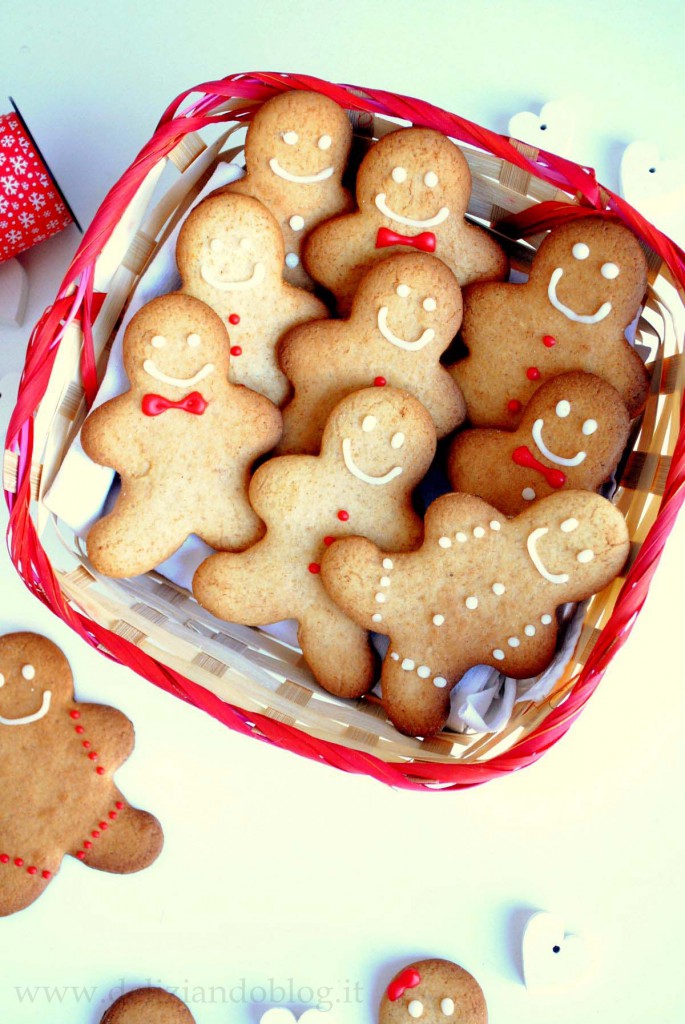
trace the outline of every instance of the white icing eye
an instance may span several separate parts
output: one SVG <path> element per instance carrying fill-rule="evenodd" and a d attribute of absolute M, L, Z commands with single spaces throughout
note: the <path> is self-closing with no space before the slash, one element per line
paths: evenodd
<path fill-rule="evenodd" d="M 579 260 L 583 260 L 587 259 L 590 253 L 590 249 L 586 244 L 581 242 L 574 245 L 572 249 L 572 254 L 575 258 Z"/>
<path fill-rule="evenodd" d="M 609 280 L 613 280 L 619 275 L 620 271 L 618 266 L 611 262 L 607 262 L 601 266 L 601 273 L 604 278 Z"/>
<path fill-rule="evenodd" d="M 162 336 L 157 335 L 152 338 L 151 343 L 154 348 L 159 349 L 163 347 L 166 343 L 166 339 Z"/>
<path fill-rule="evenodd" d="M 590 562 L 594 559 L 594 552 L 590 549 L 586 549 L 578 553 L 577 557 L 577 561 L 581 564 L 586 564 Z"/>
<path fill-rule="evenodd" d="M 596 420 L 592 419 L 589 419 L 584 422 L 582 426 L 582 430 L 583 434 L 587 436 L 591 435 L 596 432 L 598 428 L 598 424 Z"/>
<path fill-rule="evenodd" d="M 395 182 L 399 184 L 403 183 L 407 177 L 407 172 L 405 168 L 399 166 L 392 169 L 392 177 Z"/>
<path fill-rule="evenodd" d="M 319 149 L 323 150 L 327 150 L 331 147 L 332 141 L 331 136 L 324 134 L 319 139 L 317 144 Z"/>
<path fill-rule="evenodd" d="M 1 672 L 0 674 L 0 689 L 5 683 L 5 678 L 3 674 Z"/>
<path fill-rule="evenodd" d="M 557 403 L 556 408 L 556 415 L 560 418 L 566 418 L 570 414 L 571 408 L 570 403 L 566 400 L 562 400 Z"/>
<path fill-rule="evenodd" d="M 409 286 L 405 284 L 399 284 L 396 289 L 396 294 L 400 297 L 405 298 L 409 296 L 411 290 Z"/>
<path fill-rule="evenodd" d="M 282 137 L 284 142 L 288 145 L 294 145 L 298 143 L 299 138 L 298 134 L 294 131 L 290 130 L 283 133 Z"/>
<path fill-rule="evenodd" d="M 434 188 L 438 183 L 438 178 L 437 174 L 433 171 L 428 171 L 424 177 L 424 184 L 429 188 Z"/>
<path fill-rule="evenodd" d="M 21 672 L 22 676 L 25 680 L 29 681 L 35 679 L 36 671 L 34 666 L 30 664 L 27 664 L 22 667 Z"/>
<path fill-rule="evenodd" d="M 405 436 L 402 432 L 398 432 L 393 435 L 390 444 L 393 449 L 399 449 L 404 445 L 405 441 Z"/>
<path fill-rule="evenodd" d="M 408 1005 L 408 1013 L 412 1018 L 417 1019 L 422 1016 L 424 1007 L 420 1000 L 414 999 Z"/>
<path fill-rule="evenodd" d="M 245 237 L 240 240 L 239 245 L 242 250 L 245 251 L 249 250 L 251 247 L 251 243 L 249 238 Z"/>
<path fill-rule="evenodd" d="M 454 1001 L 450 998 L 444 998 L 441 1000 L 440 1007 L 443 1015 L 448 1016 L 452 1016 L 454 1012 L 455 1006 Z"/>
<path fill-rule="evenodd" d="M 198 347 L 201 343 L 201 339 L 199 335 L 195 333 L 191 333 L 187 338 L 187 343 L 189 347 L 194 348 Z"/>
<path fill-rule="evenodd" d="M 215 238 L 210 240 L 210 251 L 214 253 L 218 253 L 224 251 L 224 243 L 221 239 Z"/>
<path fill-rule="evenodd" d="M 364 419 L 362 423 L 362 430 L 365 432 L 370 432 L 374 430 L 377 424 L 377 421 L 375 417 L 371 415 L 367 415 Z"/>
<path fill-rule="evenodd" d="M 435 298 L 431 297 L 427 297 L 422 303 L 423 309 L 429 312 L 435 311 L 437 304 Z"/>
<path fill-rule="evenodd" d="M 579 524 L 577 519 L 573 518 L 569 518 L 562 522 L 560 528 L 562 532 L 567 533 L 573 532 L 577 528 Z"/>
<path fill-rule="evenodd" d="M 289 221 L 289 225 L 293 231 L 299 231 L 303 229 L 304 225 L 304 218 L 300 215 L 293 215 Z"/>

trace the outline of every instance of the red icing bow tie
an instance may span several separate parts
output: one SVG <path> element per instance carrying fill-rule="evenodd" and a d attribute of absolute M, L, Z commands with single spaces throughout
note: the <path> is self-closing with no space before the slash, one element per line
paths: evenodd
<path fill-rule="evenodd" d="M 421 977 L 418 971 L 414 968 L 405 968 L 389 985 L 387 991 L 388 999 L 393 1002 L 398 1000 L 404 993 L 407 989 L 417 987 L 421 981 Z"/>
<path fill-rule="evenodd" d="M 196 415 L 202 415 L 207 407 L 208 403 L 199 392 L 195 391 L 178 401 L 169 400 L 159 394 L 147 394 L 143 396 L 141 409 L 145 416 L 157 416 L 170 409 L 178 409 Z"/>
<path fill-rule="evenodd" d="M 432 232 L 424 232 L 414 236 L 410 236 L 399 234 L 392 230 L 385 227 L 380 227 L 377 233 L 376 244 L 376 248 L 383 248 L 395 245 L 402 245 L 409 246 L 424 252 L 431 253 L 435 252 L 436 246 L 436 235 Z"/>
<path fill-rule="evenodd" d="M 549 486 L 555 489 L 563 487 L 566 482 L 567 476 L 560 470 L 546 467 L 535 458 L 530 451 L 527 446 L 520 446 L 513 451 L 512 455 L 512 459 L 516 465 L 535 470 L 545 477 Z"/>

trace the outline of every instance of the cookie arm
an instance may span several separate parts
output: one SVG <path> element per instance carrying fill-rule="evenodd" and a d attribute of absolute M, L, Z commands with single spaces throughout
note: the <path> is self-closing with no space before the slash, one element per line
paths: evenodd
<path fill-rule="evenodd" d="M 85 452 L 95 463 L 112 468 L 123 475 L 142 476 L 149 470 L 149 463 L 140 440 L 132 428 L 133 422 L 130 391 L 105 403 L 88 416 L 82 427 L 81 436 L 81 443 Z"/>
<path fill-rule="evenodd" d="M 161 851 L 164 839 L 161 825 L 153 815 L 131 806 L 116 788 L 112 786 L 111 806 L 117 808 L 113 820 L 108 815 L 109 806 L 104 812 L 108 819 L 106 829 L 99 828 L 100 822 L 95 821 L 93 831 L 100 833 L 81 859 L 88 867 L 114 873 L 134 873 L 150 865 L 157 857 Z"/>
<path fill-rule="evenodd" d="M 112 771 L 127 760 L 134 748 L 135 736 L 133 724 L 123 713 L 112 707 L 105 705 L 78 703 L 77 707 L 80 717 L 78 721 L 84 730 L 83 736 L 90 742 L 92 748 L 98 755 L 98 761 Z"/>
<path fill-rule="evenodd" d="M 321 564 L 321 579 L 328 594 L 346 615 L 365 629 L 383 633 L 389 632 L 388 622 L 390 613 L 387 602 L 387 591 L 381 584 L 381 580 L 386 577 L 389 571 L 382 563 L 390 557 L 367 539 L 354 537 L 337 540 L 324 554 Z M 382 602 L 376 599 L 379 593 L 383 598 Z"/>

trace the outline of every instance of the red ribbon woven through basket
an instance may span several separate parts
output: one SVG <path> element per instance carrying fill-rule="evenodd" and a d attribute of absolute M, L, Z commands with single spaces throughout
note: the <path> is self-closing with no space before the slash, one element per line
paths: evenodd
<path fill-rule="evenodd" d="M 597 686 L 612 657 L 624 643 L 643 604 L 666 541 L 685 498 L 685 428 L 683 415 L 658 515 L 630 570 L 612 613 L 566 701 L 548 714 L 544 722 L 505 752 L 483 763 L 394 763 L 308 735 L 293 726 L 238 709 L 144 653 L 132 643 L 92 621 L 65 600 L 49 560 L 40 543 L 30 513 L 30 480 L 33 451 L 33 414 L 46 391 L 54 360 L 66 327 L 76 318 L 81 319 L 84 337 L 81 361 L 82 381 L 89 404 L 96 394 L 97 381 L 91 328 L 99 306 L 93 290 L 93 272 L 96 259 L 149 171 L 188 134 L 220 122 L 249 120 L 256 104 L 287 90 L 312 90 L 328 96 L 349 110 L 394 117 L 437 130 L 465 144 L 475 146 L 505 160 L 570 194 L 578 203 L 544 202 L 502 222 L 499 227 L 517 237 L 538 233 L 575 218 L 596 214 L 624 222 L 664 260 L 681 290 L 685 287 L 685 253 L 622 199 L 598 184 L 593 170 L 541 150 L 535 161 L 524 157 L 509 139 L 421 100 L 382 91 L 334 84 L 306 75 L 249 72 L 202 84 L 180 95 L 164 113 L 153 136 L 106 197 L 84 237 L 55 299 L 32 331 L 17 401 L 5 444 L 18 457 L 17 492 L 4 491 L 10 512 L 8 543 L 12 559 L 29 589 L 89 643 L 163 689 L 202 709 L 232 729 L 346 771 L 366 774 L 393 786 L 417 790 L 454 790 L 478 785 L 531 764 L 566 733 Z M 246 100 L 245 104 L 223 112 L 219 108 L 227 101 Z"/>

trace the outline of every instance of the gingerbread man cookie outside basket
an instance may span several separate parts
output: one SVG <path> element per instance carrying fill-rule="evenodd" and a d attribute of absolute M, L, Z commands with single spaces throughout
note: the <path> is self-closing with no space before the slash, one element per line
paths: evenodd
<path fill-rule="evenodd" d="M 421 128 L 405 128 L 386 135 L 369 150 L 359 168 L 356 190 L 358 212 L 337 217 L 316 228 L 306 240 L 303 250 L 303 260 L 308 273 L 335 294 L 341 314 L 348 311 L 362 275 L 369 265 L 409 247 L 434 254 L 449 266 L 461 286 L 474 281 L 505 279 L 508 269 L 508 261 L 502 249 L 483 229 L 468 224 L 464 218 L 471 192 L 471 176 L 467 163 L 457 145 L 437 131 Z"/>
<path fill-rule="evenodd" d="M 555 377 L 537 390 L 525 409 L 518 430 L 473 429 L 464 431 L 455 438 L 450 448 L 447 465 L 449 479 L 454 490 L 477 495 L 490 503 L 507 516 L 517 515 L 535 500 L 562 488 L 578 490 L 596 490 L 612 475 L 627 443 L 630 426 L 628 413 L 619 394 L 611 385 L 591 374 L 576 372 Z"/>
<path fill-rule="evenodd" d="M 0 638 L 0 859 L 0 916 L 18 911 L 37 899 L 55 876 L 65 855 L 74 856 L 90 867 L 114 873 L 137 872 L 153 862 L 164 844 L 161 827 L 154 816 L 131 807 L 114 784 L 113 773 L 131 754 L 134 744 L 134 730 L 128 718 L 109 706 L 79 703 L 75 700 L 70 666 L 60 649 L 46 638 L 30 633 L 14 633 Z"/>
<path fill-rule="evenodd" d="M 553 656 L 557 639 L 556 608 L 566 602 L 579 601 L 599 591 L 621 571 L 629 550 L 628 530 L 620 512 L 604 498 L 590 492 L 564 491 L 543 498 L 515 519 L 505 520 L 497 510 L 473 495 L 449 494 L 437 499 L 427 511 L 422 549 L 412 554 L 387 553 L 364 538 L 339 540 L 323 558 L 322 579 L 332 599 L 361 626 L 390 636 L 390 644 L 383 665 L 381 685 L 384 708 L 397 728 L 408 735 L 430 736 L 441 729 L 449 715 L 451 689 L 472 665 L 487 664 L 515 678 L 527 678 L 543 671 Z"/>
<path fill-rule="evenodd" d="M 113 510 L 92 527 L 87 538 L 88 555 L 95 569 L 113 578 L 136 575 L 154 568 L 176 551 L 192 533 L 217 549 L 242 550 L 259 538 L 264 528 L 246 499 L 249 473 L 253 460 L 273 447 L 281 433 L 281 415 L 269 400 L 227 381 L 229 340 L 219 317 L 200 301 L 177 293 L 152 300 L 133 317 L 123 339 L 123 360 L 132 389 L 97 408 L 85 422 L 82 433 L 83 450 L 95 461 L 119 472 L 123 485 Z"/>
<path fill-rule="evenodd" d="M 348 394 L 368 386 L 389 384 L 406 390 L 418 398 L 431 415 L 440 439 L 456 428 L 465 418 L 465 405 L 459 389 L 439 359 L 454 337 L 461 321 L 462 306 L 460 288 L 448 267 L 435 257 L 423 254 L 401 254 L 392 256 L 371 268 L 362 279 L 348 320 L 318 320 L 287 333 L 279 347 L 279 362 L 294 387 L 294 397 L 284 410 L 284 431 L 278 451 L 285 453 L 318 453 L 325 423 L 334 406 Z"/>
<path fill-rule="evenodd" d="M 245 143 L 246 177 L 218 191 L 254 196 L 269 209 L 280 225 L 285 241 L 284 279 L 295 286 L 312 288 L 314 284 L 301 265 L 301 244 L 308 233 L 322 221 L 354 208 L 352 196 L 342 185 L 342 176 L 348 159 L 352 138 L 351 125 L 343 109 L 329 98 L 317 93 L 290 91 L 269 99 L 256 113 L 248 129 Z"/>
<path fill-rule="evenodd" d="M 179 999 L 168 991 L 158 988 L 142 988 L 124 994 L 107 1010 L 101 1020 L 100 1024 L 195 1024 L 195 1019 L 186 1005 Z"/>
<path fill-rule="evenodd" d="M 382 998 L 379 1013 L 379 1024 L 411 1024 L 419 1019 L 422 1024 L 487 1024 L 488 1015 L 484 994 L 476 979 L 466 970 L 453 962 L 442 959 L 427 959 L 410 964 L 399 972 L 388 986 Z"/>
<path fill-rule="evenodd" d="M 450 368 L 466 399 L 468 418 L 473 425 L 512 429 L 519 424 L 524 406 L 544 381 L 567 371 L 584 370 L 607 380 L 619 392 L 632 418 L 642 410 L 648 392 L 649 376 L 640 358 L 625 338 L 625 328 L 635 319 L 647 287 L 647 263 L 637 239 L 625 226 L 590 216 L 552 230 L 540 246 L 526 283 L 478 283 L 465 290 L 462 337 L 469 351 L 468 356 Z"/>
<path fill-rule="evenodd" d="M 215 310 L 229 330 L 231 341 L 229 379 L 264 395 L 278 406 L 289 396 L 289 383 L 279 368 L 276 356 L 276 345 L 286 330 L 306 321 L 329 315 L 326 306 L 308 291 L 291 286 L 283 279 L 284 239 L 277 221 L 262 203 L 252 197 L 228 193 L 211 196 L 199 204 L 186 219 L 179 233 L 176 256 L 184 293 L 201 300 Z"/>
<path fill-rule="evenodd" d="M 320 583 L 321 555 L 337 537 L 358 533 L 403 552 L 419 546 L 424 526 L 412 507 L 412 490 L 425 475 L 435 452 L 436 438 L 432 421 L 420 402 L 403 391 L 387 387 L 366 389 L 347 397 L 334 409 L 326 426 L 320 456 L 294 455 L 272 459 L 257 470 L 250 485 L 250 501 L 268 526 L 265 537 L 242 555 L 215 554 L 200 565 L 193 582 L 193 592 L 200 603 L 219 618 L 248 625 L 264 625 L 292 617 L 299 621 L 299 642 L 305 658 L 319 683 L 330 692 L 349 698 L 368 692 L 374 681 L 374 661 L 366 633 L 372 623 L 360 627 L 335 606 Z"/>

